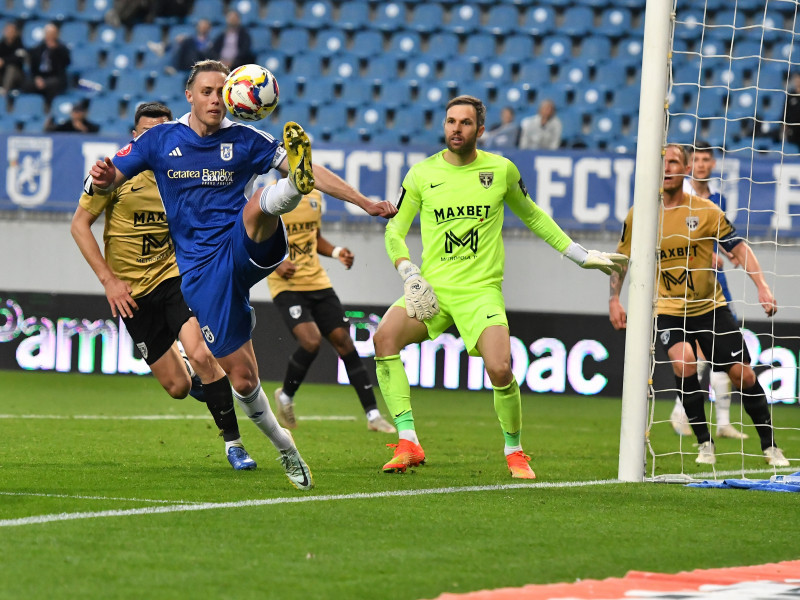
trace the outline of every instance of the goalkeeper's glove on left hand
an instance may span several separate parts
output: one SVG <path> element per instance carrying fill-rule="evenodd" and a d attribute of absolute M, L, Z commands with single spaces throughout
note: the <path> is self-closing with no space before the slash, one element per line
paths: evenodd
<path fill-rule="evenodd" d="M 419 268 L 408 260 L 404 260 L 397 266 L 397 270 L 404 282 L 404 295 L 407 315 L 421 321 L 428 320 L 439 312 L 438 300 L 432 287 L 421 275 Z"/>
<path fill-rule="evenodd" d="M 623 254 L 617 253 L 610 253 L 593 250 L 587 250 L 573 241 L 563 254 L 565 256 L 583 268 L 588 269 L 598 269 L 609 275 L 613 272 L 621 274 L 628 263 L 628 257 Z"/>

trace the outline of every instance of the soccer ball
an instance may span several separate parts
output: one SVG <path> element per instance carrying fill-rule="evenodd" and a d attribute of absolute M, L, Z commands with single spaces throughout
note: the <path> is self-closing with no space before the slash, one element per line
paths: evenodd
<path fill-rule="evenodd" d="M 279 89 L 277 81 L 271 72 L 262 66 L 254 64 L 248 64 L 237 67 L 225 79 L 222 92 L 224 102 L 228 111 L 236 118 L 246 121 L 254 121 L 261 120 L 272 112 L 278 104 L 279 96 Z"/>

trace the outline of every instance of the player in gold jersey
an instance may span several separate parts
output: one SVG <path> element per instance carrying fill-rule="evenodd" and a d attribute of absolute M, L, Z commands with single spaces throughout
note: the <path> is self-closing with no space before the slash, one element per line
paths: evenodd
<path fill-rule="evenodd" d="M 741 391 L 744 408 L 755 425 L 766 462 L 776 468 L 790 465 L 775 442 L 769 407 L 764 391 L 749 363 L 750 357 L 737 323 L 726 303 L 714 269 L 713 256 L 716 242 L 742 265 L 758 289 L 758 298 L 767 316 L 775 315 L 777 305 L 754 254 L 746 242 L 740 237 L 721 209 L 711 201 L 683 191 L 683 180 L 689 172 L 687 152 L 681 145 L 667 145 L 665 153 L 662 203 L 659 215 L 659 285 L 657 305 L 657 335 L 671 362 L 680 394 L 690 424 L 700 446 L 696 463 L 713 465 L 716 461 L 714 443 L 706 420 L 703 396 L 697 374 L 696 345 L 712 360 L 713 369 L 726 371 L 734 385 Z M 611 324 L 618 330 L 626 327 L 626 314 L 619 297 L 626 270 L 619 274 L 611 274 L 609 309 Z M 630 256 L 633 213 L 631 208 L 626 218 L 618 248 L 620 253 Z"/>
<path fill-rule="evenodd" d="M 368 430 L 393 433 L 397 430 L 380 415 L 370 379 L 350 335 L 348 321 L 338 297 L 333 289 L 329 278 L 319 261 L 319 255 L 335 258 L 349 270 L 353 265 L 354 255 L 349 249 L 335 246 L 321 235 L 321 222 L 323 203 L 321 194 L 315 190 L 303 197 L 298 207 L 281 217 L 288 233 L 289 255 L 267 279 L 274 303 L 299 345 L 290 358 L 282 387 L 275 390 L 276 415 L 282 426 L 293 429 L 297 426 L 294 410 L 294 397 L 319 351 L 323 335 L 327 338 L 343 361 L 351 384 L 355 389 L 367 418 Z"/>
<path fill-rule="evenodd" d="M 205 402 L 225 440 L 227 457 L 234 470 L 253 470 L 257 465 L 243 447 L 235 414 L 230 382 L 205 343 L 198 322 L 185 302 L 180 287 L 181 281 L 163 206 L 152 171 L 144 171 L 109 194 L 82 194 L 72 221 L 71 232 L 84 257 L 103 285 L 113 316 L 120 315 L 137 347 L 160 384 L 173 398 L 185 398 L 189 393 Z M 173 118 L 170 109 L 162 103 L 140 104 L 135 113 L 134 137 Z M 101 252 L 90 227 L 104 211 L 105 215 L 104 241 L 105 256 Z M 191 366 L 203 384 L 193 386 L 187 366 Z M 175 339 L 180 340 L 187 357 L 186 364 Z"/>

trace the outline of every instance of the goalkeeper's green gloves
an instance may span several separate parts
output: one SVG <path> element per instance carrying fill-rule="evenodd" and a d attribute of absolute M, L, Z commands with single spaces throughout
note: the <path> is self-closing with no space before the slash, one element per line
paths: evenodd
<path fill-rule="evenodd" d="M 621 274 L 628 263 L 628 257 L 623 254 L 603 252 L 595 250 L 587 250 L 579 244 L 573 242 L 562 254 L 583 268 L 588 269 L 597 269 L 609 275 L 613 272 Z"/>
<path fill-rule="evenodd" d="M 407 315 L 421 321 L 427 320 L 439 313 L 438 301 L 432 286 L 421 276 L 419 268 L 408 260 L 403 260 L 396 268 L 404 282 L 404 296 Z"/>

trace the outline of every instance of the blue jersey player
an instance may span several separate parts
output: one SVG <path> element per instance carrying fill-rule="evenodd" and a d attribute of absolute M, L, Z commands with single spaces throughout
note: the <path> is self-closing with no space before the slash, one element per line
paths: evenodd
<path fill-rule="evenodd" d="M 691 177 L 685 177 L 683 187 L 684 191 L 710 200 L 726 211 L 726 200 L 720 191 L 718 183 L 712 179 L 712 172 L 716 165 L 713 149 L 708 142 L 698 140 L 693 147 L 688 147 L 692 168 Z M 714 392 L 717 430 L 716 437 L 739 439 L 745 439 L 749 437 L 730 423 L 731 383 L 727 372 L 711 370 L 709 376 L 711 388 Z M 671 421 L 675 430 L 682 435 L 692 434 L 682 403 L 678 397 L 671 417 Z M 716 271 L 716 276 L 724 297 L 730 308 L 732 300 L 723 268 L 724 264 L 716 249 L 716 243 L 713 261 Z M 704 360 L 699 365 L 698 372 L 702 375 L 709 370 L 710 364 Z M 738 264 L 733 256 L 726 254 L 737 267 Z M 708 381 L 704 387 L 708 388 Z"/>
<path fill-rule="evenodd" d="M 249 288 L 273 271 L 287 254 L 286 234 L 279 216 L 293 209 L 314 187 L 339 199 L 353 203 L 374 216 L 392 217 L 397 209 L 389 202 L 372 202 L 333 173 L 321 166 L 312 167 L 310 142 L 300 125 L 290 122 L 285 125 L 283 146 L 268 134 L 227 119 L 221 91 L 229 69 L 220 61 L 206 60 L 194 64 L 187 81 L 185 95 L 192 109 L 180 119 L 154 127 L 117 152 L 113 159 L 98 161 L 90 170 L 91 185 L 106 192 L 144 170 L 152 170 L 162 198 L 183 282 L 181 291 L 197 317 L 209 347 L 228 376 L 238 401 L 251 420 L 265 433 L 280 452 L 280 459 L 290 480 L 298 489 L 312 489 L 312 475 L 296 448 L 290 433 L 278 425 L 261 387 L 251 336 L 254 318 L 249 302 Z M 257 176 L 274 168 L 287 177 L 250 199 L 251 185 Z"/>

